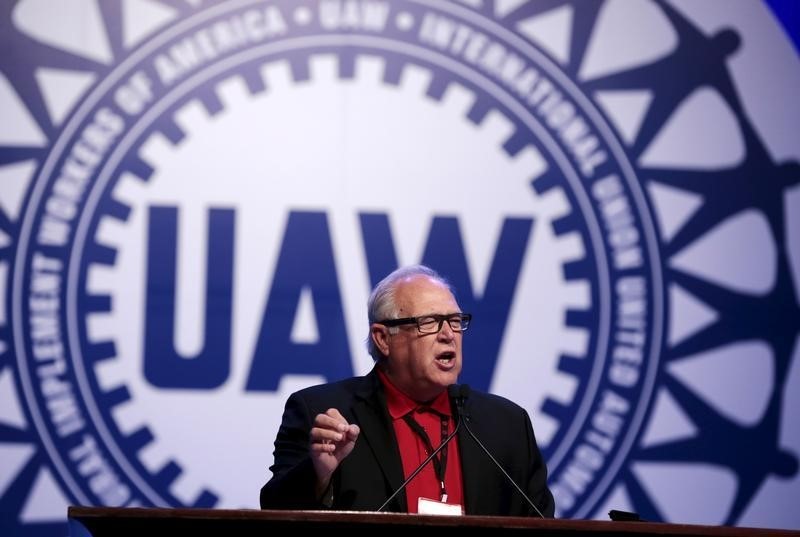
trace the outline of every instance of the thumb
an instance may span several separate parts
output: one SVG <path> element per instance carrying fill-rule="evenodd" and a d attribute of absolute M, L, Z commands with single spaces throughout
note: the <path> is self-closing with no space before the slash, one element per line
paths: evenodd
<path fill-rule="evenodd" d="M 358 437 L 360 433 L 360 429 L 358 425 L 352 424 L 351 423 L 348 427 L 347 432 L 347 436 L 348 440 L 350 440 L 355 441 Z"/>

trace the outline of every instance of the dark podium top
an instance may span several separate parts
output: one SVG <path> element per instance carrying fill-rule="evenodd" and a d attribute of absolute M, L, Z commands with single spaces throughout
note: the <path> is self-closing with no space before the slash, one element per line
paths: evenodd
<path fill-rule="evenodd" d="M 309 530 L 346 531 L 348 536 L 369 535 L 373 537 L 377 532 L 390 530 L 413 531 L 416 537 L 424 537 L 428 535 L 464 537 L 464 530 L 477 530 L 489 535 L 519 535 L 525 533 L 538 536 L 574 536 L 578 535 L 601 536 L 620 535 L 629 536 L 718 536 L 722 537 L 747 536 L 785 536 L 800 537 L 800 531 L 641 522 L 625 522 L 474 516 L 441 516 L 364 512 L 189 509 L 114 508 L 70 507 L 68 512 L 70 537 L 117 537 L 151 535 L 234 535 L 238 537 L 251 536 L 284 535 L 293 532 L 304 535 Z"/>

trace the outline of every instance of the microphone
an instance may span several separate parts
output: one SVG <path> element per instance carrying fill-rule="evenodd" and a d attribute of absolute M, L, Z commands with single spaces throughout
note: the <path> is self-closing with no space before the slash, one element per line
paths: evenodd
<path fill-rule="evenodd" d="M 471 392 L 470 386 L 466 384 L 458 385 L 454 384 L 449 386 L 448 387 L 448 394 L 451 399 L 455 400 L 459 419 L 460 419 L 463 414 L 463 408 L 466 400 L 469 396 Z"/>
<path fill-rule="evenodd" d="M 456 426 L 452 432 L 442 441 L 438 447 L 433 450 L 399 487 L 376 511 L 381 512 L 400 492 L 404 490 L 407 486 L 424 468 L 456 435 L 460 429 L 462 422 L 461 413 L 459 409 Z M 459 407 L 459 397 L 461 397 L 461 392 L 458 385 L 450 385 L 448 388 L 448 393 L 451 398 L 455 398 L 458 409 Z M 469 388 L 467 385 L 467 395 L 469 392 Z M 461 405 L 463 405 L 463 396 L 461 400 Z"/>
<path fill-rule="evenodd" d="M 512 478 L 472 431 L 468 424 L 470 419 L 464 410 L 465 401 L 468 397 L 471 390 L 468 385 L 464 384 L 457 388 L 457 394 L 455 398 L 459 416 L 459 425 L 463 422 L 464 427 L 470 436 L 491 460 L 506 478 L 521 495 L 540 518 L 545 518 L 541 511 L 516 482 Z M 454 389 L 455 385 L 449 387 Z"/>

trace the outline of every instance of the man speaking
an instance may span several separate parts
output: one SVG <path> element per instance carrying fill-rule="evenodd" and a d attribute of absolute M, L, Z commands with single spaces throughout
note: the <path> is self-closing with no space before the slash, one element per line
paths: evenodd
<path fill-rule="evenodd" d="M 376 365 L 367 375 L 307 388 L 289 396 L 275 443 L 273 477 L 261 490 L 262 509 L 322 509 L 509 516 L 554 516 L 554 501 L 546 483 L 547 469 L 535 439 L 530 418 L 524 409 L 503 397 L 471 391 L 467 386 L 456 386 L 462 366 L 462 339 L 472 316 L 461 311 L 447 282 L 432 269 L 420 265 L 397 269 L 375 286 L 368 301 L 369 329 L 368 347 Z"/>

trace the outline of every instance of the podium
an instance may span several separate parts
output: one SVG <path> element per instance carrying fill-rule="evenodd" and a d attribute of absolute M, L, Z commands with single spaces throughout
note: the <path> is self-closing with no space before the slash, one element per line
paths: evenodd
<path fill-rule="evenodd" d="M 800 537 L 800 531 L 642 522 L 624 522 L 479 516 L 441 516 L 389 513 L 326 511 L 286 511 L 254 510 L 74 507 L 69 508 L 68 513 L 70 537 L 97 537 L 213 535 L 242 537 L 261 536 L 303 535 L 310 531 L 338 533 L 343 529 L 348 537 L 380 535 L 384 532 L 398 531 L 413 532 L 414 537 L 443 536 L 464 536 L 464 530 L 469 530 L 469 536 L 479 532 L 485 535 L 522 535 L 563 537 L 583 535 L 590 536 L 717 536 L 722 537 L 785 536 Z"/>

